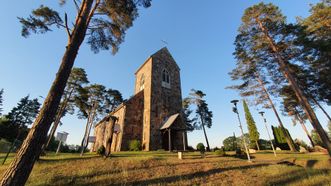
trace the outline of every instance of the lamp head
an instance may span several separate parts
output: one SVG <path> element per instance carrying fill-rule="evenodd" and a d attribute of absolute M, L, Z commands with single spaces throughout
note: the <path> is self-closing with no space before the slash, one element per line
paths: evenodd
<path fill-rule="evenodd" d="M 232 100 L 231 103 L 232 103 L 236 106 L 239 101 L 240 100 Z"/>
<path fill-rule="evenodd" d="M 263 116 L 265 112 L 262 111 L 258 113 L 261 114 L 259 115 Z"/>
<path fill-rule="evenodd" d="M 233 107 L 232 110 L 234 113 L 238 113 L 238 111 L 236 107 Z"/>

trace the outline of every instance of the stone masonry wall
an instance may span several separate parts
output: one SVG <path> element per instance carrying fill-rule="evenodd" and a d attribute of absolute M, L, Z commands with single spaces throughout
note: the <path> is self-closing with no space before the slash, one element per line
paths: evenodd
<path fill-rule="evenodd" d="M 111 115 L 114 116 L 118 119 L 115 124 L 115 125 L 119 125 L 120 131 L 118 134 L 113 133 L 113 138 L 112 142 L 111 149 L 112 152 L 117 151 L 121 151 L 122 139 L 123 134 L 123 130 L 125 123 L 126 112 L 127 106 L 125 105 L 118 110 Z"/>
<path fill-rule="evenodd" d="M 152 83 L 152 91 L 151 95 L 152 99 L 151 106 L 151 126 L 150 130 L 151 134 L 150 138 L 151 150 L 156 150 L 162 148 L 162 137 L 160 129 L 168 117 L 174 114 L 181 112 L 182 106 L 181 84 L 180 79 L 180 70 L 176 63 L 167 49 L 163 48 L 152 56 L 153 61 L 152 76 L 153 80 Z M 168 71 L 170 76 L 170 88 L 162 87 L 162 72 L 165 68 Z M 173 143 L 179 142 L 179 144 L 182 140 L 179 135 L 174 135 Z"/>
<path fill-rule="evenodd" d="M 126 110 L 125 119 L 124 123 L 123 130 L 122 142 L 121 151 L 129 150 L 129 142 L 132 140 L 138 140 L 142 143 L 143 133 L 143 120 L 144 100 L 144 91 L 142 91 L 138 93 L 126 103 Z"/>
<path fill-rule="evenodd" d="M 136 73 L 135 94 L 139 92 L 140 90 L 140 81 L 142 76 L 144 75 L 145 79 L 144 84 L 144 99 L 143 120 L 143 129 L 142 142 L 143 150 L 148 151 L 150 150 L 150 117 L 151 117 L 150 113 L 151 109 L 151 93 L 152 73 L 152 60 L 150 57 L 140 68 Z"/>
<path fill-rule="evenodd" d="M 96 136 L 96 140 L 94 144 L 93 143 L 92 151 L 94 152 L 98 150 L 103 144 L 104 138 L 105 129 L 106 125 L 104 124 L 107 122 L 104 122 L 100 123 L 95 127 L 94 132 L 94 136 Z"/>

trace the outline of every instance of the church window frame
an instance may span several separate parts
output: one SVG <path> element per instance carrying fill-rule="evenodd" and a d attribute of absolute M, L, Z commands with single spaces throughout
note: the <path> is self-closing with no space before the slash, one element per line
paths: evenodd
<path fill-rule="evenodd" d="M 162 71 L 162 87 L 169 88 L 170 88 L 170 75 L 168 70 L 164 69 Z"/>
<path fill-rule="evenodd" d="M 140 78 L 139 85 L 139 89 L 140 91 L 144 89 L 145 81 L 145 77 L 143 73 Z"/>

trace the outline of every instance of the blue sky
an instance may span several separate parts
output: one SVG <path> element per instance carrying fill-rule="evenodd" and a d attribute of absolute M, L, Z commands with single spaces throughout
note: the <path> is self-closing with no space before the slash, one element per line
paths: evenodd
<path fill-rule="evenodd" d="M 254 0 L 244 1 L 240 0 L 224 1 L 217 0 L 203 1 L 181 1 L 175 0 L 159 1 L 153 0 L 151 8 L 140 11 L 140 16 L 135 22 L 133 27 L 128 31 L 124 42 L 115 56 L 111 55 L 109 51 L 103 51 L 98 54 L 91 52 L 88 45 L 83 44 L 76 59 L 75 66 L 85 68 L 91 83 L 99 83 L 111 88 L 120 90 L 125 98 L 129 98 L 134 93 L 134 72 L 150 55 L 166 45 L 160 40 L 166 40 L 168 48 L 177 62 L 181 69 L 182 96 L 187 96 L 191 88 L 203 90 L 206 94 L 207 102 L 214 114 L 212 129 L 207 130 L 211 146 L 221 146 L 223 139 L 235 133 L 239 136 L 238 120 L 231 110 L 230 100 L 238 98 L 238 93 L 224 88 L 232 83 L 227 73 L 234 68 L 235 61 L 232 55 L 234 48 L 233 44 L 243 11 L 248 7 L 259 2 Z M 75 14 L 70 1 L 68 5 L 61 7 L 54 1 L 22 1 L 14 0 L 2 3 L 2 10 L 0 14 L 2 18 L 2 27 L 0 31 L 0 88 L 4 88 L 4 113 L 9 112 L 11 108 L 15 106 L 20 99 L 28 94 L 32 97 L 46 96 L 57 70 L 65 48 L 67 37 L 65 31 L 56 29 L 52 32 L 42 35 L 32 35 L 26 39 L 20 36 L 21 26 L 16 17 L 26 17 L 32 9 L 36 8 L 41 4 L 50 6 L 54 9 L 61 11 L 61 16 L 65 10 L 70 16 Z M 278 0 L 265 2 L 271 2 L 277 5 L 287 17 L 289 22 L 294 22 L 296 16 L 308 16 L 309 4 L 315 4 L 317 0 Z M 79 120 L 75 115 L 63 118 L 64 125 L 60 127 L 58 131 L 65 131 L 69 133 L 67 143 L 72 144 L 79 144 L 83 136 L 85 120 Z M 285 125 L 289 130 L 293 138 L 307 139 L 300 126 L 293 127 L 290 118 L 283 117 Z M 252 107 L 251 111 L 256 122 L 262 138 L 268 139 L 263 123 L 256 110 Z M 203 131 L 196 131 L 189 134 L 189 144 L 194 146 L 199 142 L 204 142 Z M 270 124 L 277 125 L 276 119 L 271 111 L 266 111 L 266 116 Z M 327 119 L 318 110 L 317 113 L 321 123 L 326 127 Z M 241 102 L 239 108 L 243 122 L 244 118 Z M 244 121 L 244 130 L 247 131 L 247 127 Z M 311 124 L 306 125 L 311 129 Z M 74 21 L 73 17 L 68 21 Z M 330 113 L 331 109 L 326 109 Z"/>

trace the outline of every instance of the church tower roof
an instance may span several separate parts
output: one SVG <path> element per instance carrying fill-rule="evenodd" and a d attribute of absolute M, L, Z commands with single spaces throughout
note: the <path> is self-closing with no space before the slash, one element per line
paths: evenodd
<path fill-rule="evenodd" d="M 135 73 L 136 75 L 137 73 L 140 69 L 144 67 L 144 65 L 150 61 L 150 59 L 161 57 L 165 55 L 166 55 L 171 58 L 174 63 L 175 63 L 177 68 L 179 69 L 177 70 L 180 70 L 179 66 L 177 64 L 171 54 L 167 48 L 168 47 L 164 47 L 162 48 L 156 52 L 146 59 L 146 61 L 139 67 Z"/>

